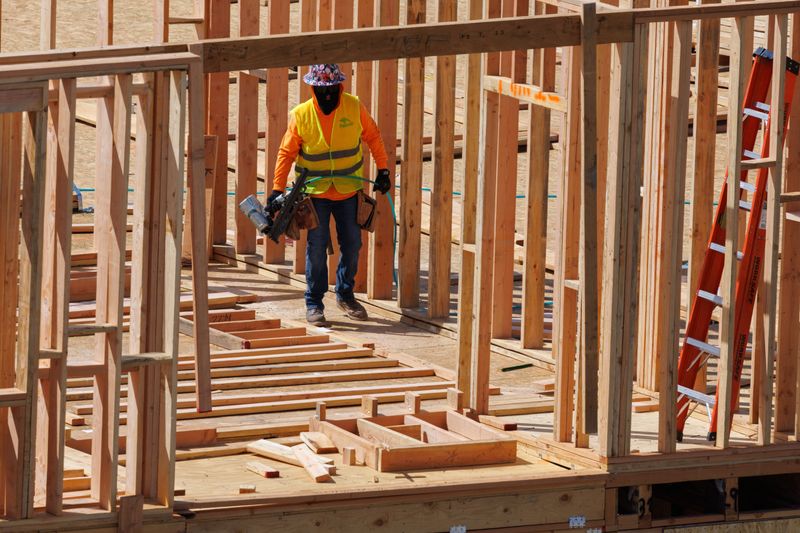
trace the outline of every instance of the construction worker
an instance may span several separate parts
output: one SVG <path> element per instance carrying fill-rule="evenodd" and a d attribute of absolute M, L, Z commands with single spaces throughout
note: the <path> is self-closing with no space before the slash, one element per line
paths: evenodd
<path fill-rule="evenodd" d="M 358 193 L 366 183 L 360 179 L 363 175 L 362 141 L 368 146 L 378 170 L 373 190 L 385 194 L 391 187 L 387 156 L 379 130 L 369 113 L 357 97 L 343 91 L 342 82 L 346 79 L 337 64 L 320 64 L 311 66 L 302 80 L 312 88 L 313 97 L 295 107 L 290 114 L 289 123 L 278 152 L 272 192 L 268 199 L 269 205 L 286 189 L 287 179 L 293 162 L 298 175 L 303 168 L 308 169 L 306 191 L 311 197 L 319 222 L 316 228 L 308 231 L 306 255 L 306 274 L 307 288 L 305 295 L 307 322 L 313 325 L 326 325 L 323 298 L 328 289 L 327 249 L 330 236 L 330 215 L 335 221 L 340 252 L 335 289 L 337 304 L 351 319 L 364 321 L 368 318 L 366 309 L 354 299 L 354 286 L 361 243 L 361 228 L 357 222 Z"/>

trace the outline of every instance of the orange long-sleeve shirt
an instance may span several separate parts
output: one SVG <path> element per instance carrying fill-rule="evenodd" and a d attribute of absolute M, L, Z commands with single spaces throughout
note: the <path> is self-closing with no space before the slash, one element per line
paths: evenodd
<path fill-rule="evenodd" d="M 293 113 L 289 118 L 287 130 L 284 135 L 278 152 L 273 181 L 273 189 L 283 191 L 286 187 L 289 173 L 302 145 L 302 138 L 297 129 Z M 382 138 L 376 124 L 363 104 L 360 104 L 360 117 L 362 128 L 362 141 L 368 146 L 378 168 L 388 168 L 388 159 Z M 335 114 L 335 110 L 327 115 L 322 112 L 317 101 L 316 96 L 312 96 L 314 104 L 326 142 L 330 144 Z M 315 197 L 333 200 L 345 200 L 356 193 L 340 193 L 332 186 L 322 194 L 315 195 Z"/>

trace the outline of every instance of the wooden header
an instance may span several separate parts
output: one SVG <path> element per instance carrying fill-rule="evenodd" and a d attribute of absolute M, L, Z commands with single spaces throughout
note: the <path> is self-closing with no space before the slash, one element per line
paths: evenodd
<path fill-rule="evenodd" d="M 581 15 L 570 13 L 484 20 L 328 31 L 311 34 L 295 34 L 200 41 L 192 44 L 110 47 L 0 55 L 0 64 L 4 67 L 0 73 L 0 82 L 30 81 L 185 68 L 188 63 L 202 59 L 205 73 L 287 67 L 303 64 L 361 61 L 505 51 L 580 45 L 581 41 Z M 800 0 L 772 0 L 645 9 L 603 11 L 597 14 L 597 43 L 632 42 L 635 25 L 657 22 L 737 17 L 800 12 Z"/>
<path fill-rule="evenodd" d="M 0 83 L 29 82 L 44 81 L 53 79 L 85 77 L 168 70 L 186 70 L 190 64 L 199 62 L 200 58 L 190 52 L 177 53 L 114 57 L 104 57 L 89 59 L 69 60 L 53 62 L 46 62 L 24 63 L 16 65 L 10 65 L 0 70 Z"/>
<path fill-rule="evenodd" d="M 773 1 L 754 1 L 718 4 L 710 4 L 695 6 L 683 6 L 632 10 L 636 24 L 673 21 L 683 21 L 742 17 L 775 14 L 792 13 L 800 11 L 800 0 L 775 0 Z"/>
<path fill-rule="evenodd" d="M 493 19 L 487 20 L 318 32 L 312 36 L 300 34 L 206 41 L 190 45 L 190 51 L 203 56 L 205 72 L 235 71 L 256 68 L 273 68 L 316 63 L 332 63 L 504 51 L 579 45 L 581 41 L 581 17 L 575 14 Z M 598 43 L 627 42 L 633 41 L 633 12 L 626 11 L 598 14 Z"/>
<path fill-rule="evenodd" d="M 48 88 L 46 82 L 39 82 L 37 83 L 6 87 L 0 88 L 0 113 L 13 112 L 24 112 L 41 111 L 47 107 Z"/>

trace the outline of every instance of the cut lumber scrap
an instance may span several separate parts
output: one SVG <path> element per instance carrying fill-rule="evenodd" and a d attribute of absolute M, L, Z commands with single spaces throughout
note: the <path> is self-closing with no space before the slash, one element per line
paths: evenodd
<path fill-rule="evenodd" d="M 259 404 L 249 404 L 215 407 L 211 412 L 199 413 L 190 409 L 178 409 L 177 416 L 178 420 L 251 414 L 297 410 L 313 410 L 319 400 L 313 399 L 288 402 L 274 402 Z M 324 398 L 325 403 L 330 407 L 352 406 L 360 404 L 361 396 L 350 396 L 348 397 Z M 403 401 L 403 393 L 391 393 L 379 396 L 379 400 L 385 403 L 395 402 L 399 403 Z M 425 391 L 423 395 L 432 399 L 444 397 L 445 391 Z"/>
<path fill-rule="evenodd" d="M 274 478 L 279 477 L 280 473 L 277 469 L 260 462 L 255 461 L 251 461 L 246 464 L 247 470 L 265 478 Z"/>
<path fill-rule="evenodd" d="M 547 378 L 534 381 L 531 385 L 533 390 L 538 393 L 550 393 L 554 392 L 555 388 L 555 378 L 554 377 L 550 378 Z"/>
<path fill-rule="evenodd" d="M 258 367 L 251 372 L 244 372 L 232 378 L 227 377 L 213 380 L 212 384 L 215 390 L 230 390 L 279 386 L 301 385 L 357 381 L 369 381 L 377 379 L 397 379 L 433 376 L 433 371 L 429 369 L 417 369 L 399 368 L 385 364 L 376 368 L 368 368 L 364 370 L 322 372 L 312 367 L 308 367 L 308 375 L 304 373 L 290 375 L 260 376 L 260 372 Z M 92 384 L 90 378 L 83 378 L 70 380 L 70 387 L 85 387 L 85 389 L 73 390 L 68 393 L 68 401 L 91 398 L 91 388 Z M 191 378 L 179 375 L 178 393 L 195 392 L 195 386 Z M 490 388 L 490 394 L 499 394 L 499 388 Z M 240 378 L 256 373 L 256 376 L 245 380 Z M 446 397 L 446 391 L 442 391 L 442 397 Z M 426 395 L 423 399 L 434 399 Z M 127 394 L 127 389 L 122 390 Z M 391 401 L 403 401 L 391 399 Z M 382 368 L 387 366 L 391 368 Z"/>
<path fill-rule="evenodd" d="M 658 411 L 659 407 L 659 400 L 648 400 L 650 401 L 645 401 L 633 403 L 633 412 L 638 413 L 644 413 Z"/>
<path fill-rule="evenodd" d="M 297 457 L 293 448 L 276 443 L 266 439 L 262 439 L 251 443 L 246 446 L 246 450 L 250 453 L 262 456 L 270 459 L 289 464 L 294 466 L 303 467 L 303 463 Z M 329 464 L 333 463 L 332 459 L 311 454 L 318 463 Z M 302 446 L 308 450 L 304 443 Z"/>
<path fill-rule="evenodd" d="M 91 477 L 87 476 L 80 476 L 78 477 L 65 478 L 63 488 L 64 492 L 70 492 L 77 491 L 86 490 L 90 489 L 91 483 Z"/>
<path fill-rule="evenodd" d="M 263 339 L 249 340 L 243 340 L 243 344 L 245 348 L 262 348 L 278 346 L 291 346 L 312 344 L 325 343 L 331 341 L 328 335 L 309 335 L 305 336 L 292 336 Z"/>
<path fill-rule="evenodd" d="M 264 365 L 271 364 L 306 362 L 372 357 L 372 350 L 362 349 L 340 349 L 336 350 L 304 352 L 299 349 L 295 348 L 299 353 L 293 353 L 286 355 L 260 355 L 256 349 L 252 355 L 246 351 L 247 355 L 239 357 L 228 357 L 226 353 L 223 357 L 213 357 L 211 363 L 211 368 Z M 194 368 L 193 358 L 183 360 L 179 359 L 178 370 L 188 370 Z"/>
<path fill-rule="evenodd" d="M 379 462 L 378 470 L 382 472 L 393 472 L 411 470 L 436 468 L 492 464 L 507 463 L 512 463 L 516 461 L 516 442 L 514 439 L 492 440 L 472 441 L 443 444 L 421 444 L 413 446 L 378 450 Z"/>
<path fill-rule="evenodd" d="M 215 322 L 210 323 L 210 327 L 221 331 L 232 332 L 236 332 L 256 330 L 279 328 L 281 325 L 281 319 L 259 319 L 257 320 L 235 320 Z"/>
<path fill-rule="evenodd" d="M 208 446 L 203 446 L 185 449 L 178 449 L 175 453 L 176 461 L 181 461 L 201 459 L 217 457 L 223 457 L 247 453 L 246 445 L 239 443 L 225 443 L 220 445 Z"/>
<path fill-rule="evenodd" d="M 488 414 L 492 416 L 507 416 L 527 414 L 549 413 L 554 411 L 554 402 L 551 398 L 550 400 L 542 400 L 522 401 L 489 407 Z"/>
<path fill-rule="evenodd" d="M 291 448 L 296 458 L 312 479 L 318 483 L 332 481 L 332 477 L 328 470 L 317 460 L 318 456 L 315 456 L 305 444 L 301 444 Z"/>
<path fill-rule="evenodd" d="M 276 328 L 236 331 L 235 330 L 229 331 L 229 333 L 243 339 L 250 340 L 255 340 L 279 338 L 292 337 L 301 337 L 306 335 L 307 331 L 305 327 L 298 327 L 296 328 Z"/>
<path fill-rule="evenodd" d="M 485 424 L 491 427 L 505 431 L 517 431 L 517 422 L 504 420 L 495 416 L 489 415 L 479 415 L 479 421 L 483 424 Z"/>
<path fill-rule="evenodd" d="M 342 450 L 342 461 L 344 465 L 352 466 L 357 464 L 356 460 L 356 456 L 355 449 L 351 447 L 343 447 Z"/>
<path fill-rule="evenodd" d="M 338 449 L 324 433 L 318 432 L 303 432 L 300 434 L 300 438 L 315 454 L 333 453 L 337 453 Z"/>
<path fill-rule="evenodd" d="M 210 327 L 215 327 L 217 324 L 235 321 L 250 321 L 255 319 L 256 313 L 254 309 L 225 309 L 221 310 L 208 311 L 208 316 Z M 180 316 L 189 320 L 193 320 L 194 315 L 192 311 L 181 311 Z"/>
<path fill-rule="evenodd" d="M 209 329 L 209 340 L 211 344 L 232 350 L 246 348 L 242 339 L 229 333 L 215 329 Z M 179 321 L 180 333 L 189 336 L 194 336 L 194 322 L 180 316 Z"/>
<path fill-rule="evenodd" d="M 229 292 L 209 293 L 209 308 L 229 307 L 242 301 L 243 296 Z M 96 307 L 95 302 L 82 302 L 70 304 L 69 319 L 80 318 L 94 317 L 96 312 Z M 180 301 L 180 306 L 181 310 L 191 310 L 193 307 L 193 294 L 189 293 L 181 294 Z M 130 302 L 128 298 L 124 298 L 123 311 L 127 315 L 130 311 Z M 250 299 L 245 297 L 246 300 Z"/>
<path fill-rule="evenodd" d="M 293 423 L 281 422 L 262 424 L 254 424 L 231 427 L 217 427 L 217 438 L 221 440 L 230 439 L 256 438 L 263 439 L 292 435 L 296 435 L 301 432 L 309 430 L 309 426 L 307 421 Z"/>

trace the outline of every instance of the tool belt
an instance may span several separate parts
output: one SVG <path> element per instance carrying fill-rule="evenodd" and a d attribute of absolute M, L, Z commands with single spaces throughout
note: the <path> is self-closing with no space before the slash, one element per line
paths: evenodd
<path fill-rule="evenodd" d="M 295 213 L 286 230 L 286 235 L 293 240 L 300 240 L 300 230 L 314 230 L 319 224 L 319 220 L 310 197 L 306 196 L 298 205 Z"/>
<path fill-rule="evenodd" d="M 358 203 L 357 208 L 357 224 L 363 229 L 369 232 L 373 232 L 377 203 L 375 199 L 371 197 L 362 190 L 359 190 L 357 194 Z"/>

